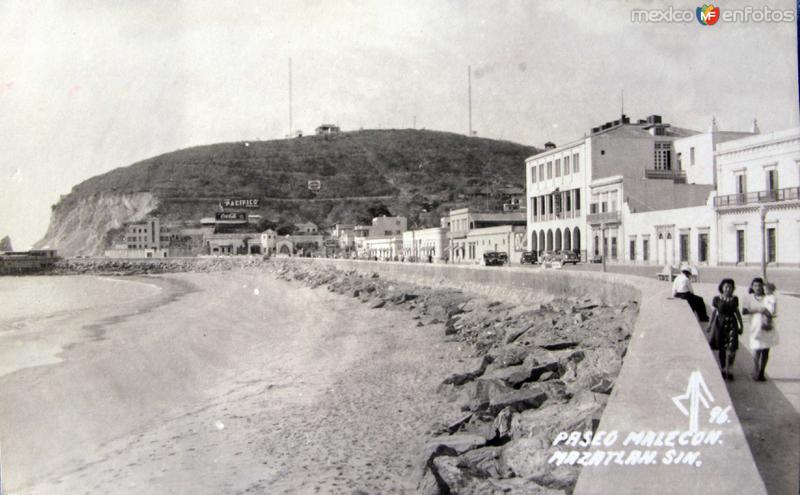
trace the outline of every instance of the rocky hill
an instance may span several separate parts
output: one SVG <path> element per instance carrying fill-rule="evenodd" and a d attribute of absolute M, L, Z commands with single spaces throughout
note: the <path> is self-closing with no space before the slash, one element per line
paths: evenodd
<path fill-rule="evenodd" d="M 536 148 L 507 142 L 425 130 L 367 130 L 330 135 L 268 141 L 225 143 L 190 148 L 161 155 L 92 178 L 76 186 L 54 206 L 49 230 L 36 247 L 56 247 L 63 255 L 100 254 L 125 223 L 140 220 L 150 215 L 157 215 L 164 220 L 198 220 L 219 210 L 222 198 L 260 198 L 260 208 L 251 211 L 278 224 L 305 221 L 326 225 L 337 223 L 369 222 L 375 211 L 408 216 L 410 226 L 422 228 L 437 225 L 441 215 L 450 208 L 469 205 L 481 208 L 499 207 L 505 187 L 524 187 L 524 159 L 538 152 Z M 319 180 L 322 188 L 317 192 L 309 191 L 308 180 Z"/>

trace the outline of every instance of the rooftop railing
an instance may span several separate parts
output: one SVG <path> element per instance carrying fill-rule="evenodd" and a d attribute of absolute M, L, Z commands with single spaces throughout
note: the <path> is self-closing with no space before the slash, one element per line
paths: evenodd
<path fill-rule="evenodd" d="M 686 172 L 683 170 L 667 170 L 645 169 L 645 178 L 650 179 L 686 179 Z"/>

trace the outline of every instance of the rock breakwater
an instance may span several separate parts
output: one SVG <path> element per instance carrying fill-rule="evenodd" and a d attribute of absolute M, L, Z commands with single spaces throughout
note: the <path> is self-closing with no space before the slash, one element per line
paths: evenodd
<path fill-rule="evenodd" d="M 77 275 L 81 274 L 104 275 L 140 275 L 179 272 L 216 272 L 236 269 L 259 268 L 270 262 L 258 257 L 240 256 L 232 257 L 159 258 L 149 259 L 77 258 L 59 260 L 52 269 L 39 273 L 43 275 Z"/>
<path fill-rule="evenodd" d="M 444 378 L 433 400 L 447 401 L 453 404 L 452 413 L 430 427 L 428 447 L 419 455 L 418 492 L 429 494 L 472 493 L 571 494 L 577 480 L 579 466 L 556 465 L 547 462 L 554 452 L 553 441 L 559 432 L 595 431 L 622 364 L 638 309 L 636 300 L 612 307 L 592 298 L 561 298 L 531 307 L 523 307 L 487 299 L 442 286 L 420 286 L 384 280 L 376 273 L 337 270 L 333 267 L 277 260 L 268 266 L 280 279 L 301 282 L 313 288 L 325 286 L 329 291 L 356 298 L 375 309 L 383 308 L 413 312 L 418 326 L 428 326 L 446 339 L 464 346 L 464 367 Z"/>

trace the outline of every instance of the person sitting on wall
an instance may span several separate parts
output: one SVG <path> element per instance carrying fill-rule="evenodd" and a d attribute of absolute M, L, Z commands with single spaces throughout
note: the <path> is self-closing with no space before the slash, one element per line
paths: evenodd
<path fill-rule="evenodd" d="M 682 267 L 681 272 L 674 280 L 672 289 L 673 297 L 686 300 L 689 304 L 693 312 L 695 312 L 701 322 L 708 322 L 709 319 L 703 298 L 694 294 L 690 280 L 691 272 L 688 267 Z"/>

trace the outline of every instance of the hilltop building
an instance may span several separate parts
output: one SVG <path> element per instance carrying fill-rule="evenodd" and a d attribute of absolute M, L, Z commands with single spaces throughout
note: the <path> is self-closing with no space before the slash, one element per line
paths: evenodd
<path fill-rule="evenodd" d="M 317 135 L 324 135 L 337 134 L 341 132 L 339 126 L 332 124 L 322 124 L 317 127 L 315 131 Z"/>
<path fill-rule="evenodd" d="M 318 226 L 312 222 L 307 222 L 305 223 L 298 223 L 294 224 L 296 234 L 300 234 L 304 235 L 309 234 L 318 234 Z"/>

